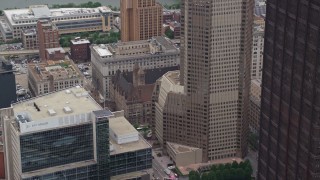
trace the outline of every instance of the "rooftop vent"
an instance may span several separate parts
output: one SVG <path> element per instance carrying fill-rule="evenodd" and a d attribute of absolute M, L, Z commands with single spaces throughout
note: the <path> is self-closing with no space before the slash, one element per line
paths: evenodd
<path fill-rule="evenodd" d="M 48 114 L 51 116 L 53 116 L 57 114 L 54 110 L 55 109 L 48 109 Z"/>
<path fill-rule="evenodd" d="M 23 115 L 17 115 L 16 120 L 21 123 L 24 123 L 29 122 L 29 119 Z"/>
<path fill-rule="evenodd" d="M 34 106 L 39 113 L 40 109 L 36 103 L 34 101 Z"/>
<path fill-rule="evenodd" d="M 68 106 L 67 106 L 63 108 L 63 111 L 66 113 L 72 113 L 73 112 L 71 108 Z"/>

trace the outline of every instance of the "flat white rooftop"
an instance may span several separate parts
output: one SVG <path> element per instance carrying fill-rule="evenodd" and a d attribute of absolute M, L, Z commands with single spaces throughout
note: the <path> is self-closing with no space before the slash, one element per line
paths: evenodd
<path fill-rule="evenodd" d="M 119 116 L 121 117 L 110 117 L 109 120 L 109 126 L 118 137 L 121 136 L 131 134 L 138 133 L 138 132 L 127 120 L 124 116 Z"/>
<path fill-rule="evenodd" d="M 71 40 L 72 44 L 76 44 L 74 45 L 81 44 L 90 44 L 90 41 L 86 39 L 80 39 L 78 40 Z"/>
<path fill-rule="evenodd" d="M 119 154 L 128 152 L 132 152 L 144 149 L 151 148 L 151 146 L 139 133 L 128 121 L 124 116 L 123 111 L 118 111 L 120 112 L 113 112 L 114 117 L 109 117 L 110 139 L 110 143 L 112 147 L 113 151 L 110 152 L 111 155 Z M 112 134 L 113 133 L 117 134 L 117 138 L 119 138 L 123 137 L 131 139 L 132 137 L 137 138 L 133 141 L 126 142 L 123 144 L 118 144 L 114 138 Z"/>
<path fill-rule="evenodd" d="M 7 17 L 10 22 L 10 24 L 14 25 L 18 23 L 15 22 L 21 22 L 18 24 L 35 24 L 37 19 L 43 17 L 60 17 L 75 16 L 79 16 L 84 15 L 82 16 L 93 14 L 98 14 L 100 13 L 99 8 L 66 8 L 54 9 L 50 9 L 45 5 L 40 5 L 36 6 L 30 6 L 30 8 L 20 9 L 4 10 L 4 13 Z"/>
<path fill-rule="evenodd" d="M 139 136 L 139 140 L 134 142 L 123 144 L 120 145 L 115 142 L 112 138 L 110 138 L 110 142 L 112 145 L 114 150 L 110 152 L 110 155 L 120 154 L 129 152 L 133 152 L 144 149 L 150 148 L 152 147 L 140 134 Z"/>
<path fill-rule="evenodd" d="M 31 121 L 35 121 L 52 118 L 53 117 L 57 118 L 61 117 L 74 115 L 81 114 L 98 110 L 101 110 L 101 107 L 90 97 L 88 93 L 84 88 L 80 87 L 75 87 L 70 89 L 57 92 L 38 97 L 13 105 L 15 116 L 19 114 L 27 113 Z M 40 112 L 36 109 L 35 104 L 39 108 Z M 70 107 L 71 111 L 67 111 Z"/>
<path fill-rule="evenodd" d="M 102 45 L 97 45 L 93 46 L 93 48 L 99 55 L 99 56 L 103 57 L 104 56 L 111 56 L 113 55 L 110 51 L 106 45 L 100 44 Z"/>

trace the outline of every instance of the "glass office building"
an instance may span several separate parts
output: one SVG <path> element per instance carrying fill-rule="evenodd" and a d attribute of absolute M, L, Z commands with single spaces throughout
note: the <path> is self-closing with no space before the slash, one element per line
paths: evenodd
<path fill-rule="evenodd" d="M 320 0 L 309 1 L 301 0 L 268 0 L 266 21 L 265 42 L 261 104 L 260 138 L 257 180 L 264 180 L 284 179 L 289 180 L 320 180 L 320 62 L 319 58 L 320 52 L 320 23 L 319 19 L 320 9 Z"/>
<path fill-rule="evenodd" d="M 4 141 L 6 165 L 6 179 L 15 180 L 109 180 L 111 176 L 117 176 L 116 179 L 138 179 L 150 175 L 142 172 L 151 169 L 152 165 L 152 153 L 151 146 L 124 117 L 123 111 L 113 113 L 108 110 L 103 110 L 88 94 L 83 88 L 77 87 L 64 91 L 56 92 L 25 101 L 20 103 L 14 104 L 10 111 L 6 112 L 3 120 L 4 128 Z"/>
<path fill-rule="evenodd" d="M 103 110 L 88 94 L 82 87 L 76 87 L 65 91 L 57 92 L 38 97 L 24 102 L 18 103 L 13 105 L 11 115 L 4 119 L 4 143 L 6 159 L 6 179 L 19 180 L 110 180 L 110 171 L 109 167 L 110 163 L 109 143 L 109 117 L 114 115 L 108 110 Z"/>
<path fill-rule="evenodd" d="M 143 170 L 152 168 L 152 152 L 151 148 L 147 148 L 149 149 L 143 149 L 138 151 L 130 152 L 123 153 L 110 156 L 110 166 L 111 176 L 115 176 L 117 175 L 129 173 Z"/>

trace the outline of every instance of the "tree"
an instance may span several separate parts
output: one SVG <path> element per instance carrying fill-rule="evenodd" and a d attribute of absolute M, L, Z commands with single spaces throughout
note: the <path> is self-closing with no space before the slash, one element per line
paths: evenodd
<path fill-rule="evenodd" d="M 0 11 L 0 16 L 4 15 L 3 14 L 3 11 L 1 9 Z"/>
<path fill-rule="evenodd" d="M 239 165 L 237 161 L 233 161 L 232 165 L 230 166 L 234 169 L 237 169 Z"/>
<path fill-rule="evenodd" d="M 190 171 L 189 176 L 189 180 L 200 180 L 201 178 L 200 179 L 200 174 L 198 172 L 194 171 Z"/>
<path fill-rule="evenodd" d="M 174 39 L 174 33 L 169 27 L 165 32 L 165 34 L 168 38 L 173 39 Z"/>

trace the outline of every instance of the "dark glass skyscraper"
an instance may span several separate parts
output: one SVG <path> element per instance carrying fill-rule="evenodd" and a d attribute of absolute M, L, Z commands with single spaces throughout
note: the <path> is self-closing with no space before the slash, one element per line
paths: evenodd
<path fill-rule="evenodd" d="M 263 73 L 260 138 L 258 180 L 314 180 L 320 178 L 320 62 L 319 58 L 320 54 L 320 23 L 319 19 L 320 9 L 320 0 L 268 0 L 267 5 L 267 11 Z"/>

